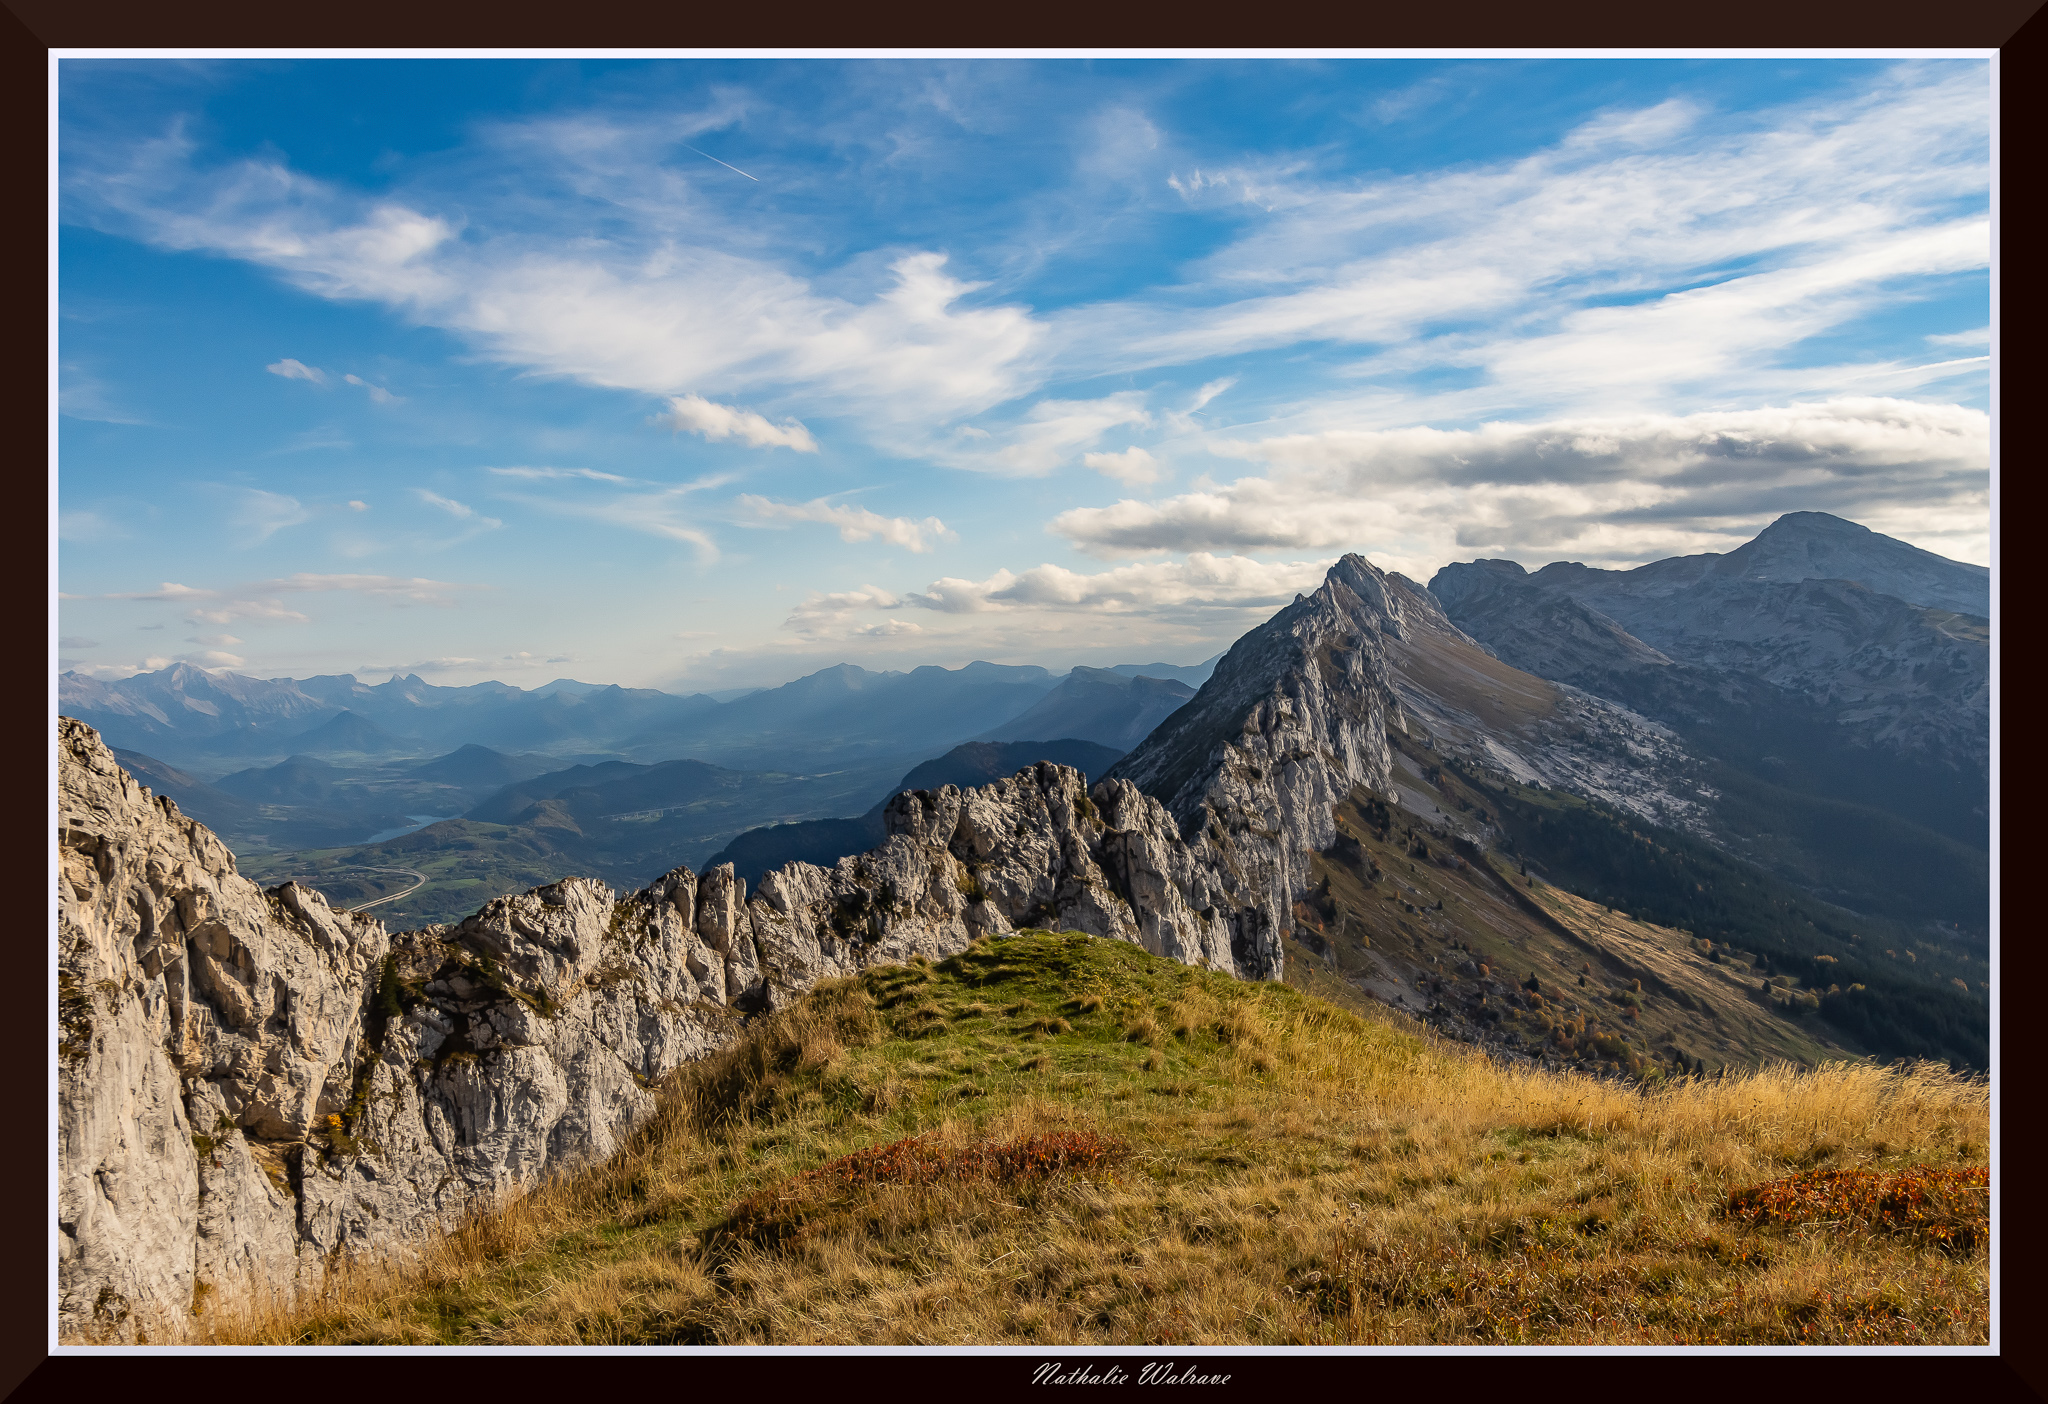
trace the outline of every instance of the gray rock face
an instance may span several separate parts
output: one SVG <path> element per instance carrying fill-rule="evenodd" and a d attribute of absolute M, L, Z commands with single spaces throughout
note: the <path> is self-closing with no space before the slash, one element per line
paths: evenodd
<path fill-rule="evenodd" d="M 134 784 L 90 729 L 66 720 L 60 730 L 58 949 L 62 1035 L 59 1051 L 60 1327 L 76 1338 L 124 1340 L 173 1335 L 200 1286 L 202 1265 L 228 1276 L 243 1272 L 239 1249 L 279 1238 L 280 1201 L 267 1175 L 250 1173 L 243 1137 L 273 1144 L 303 1140 L 321 1115 L 347 1102 L 350 1068 L 361 1053 L 364 978 L 382 960 L 387 942 L 378 923 L 331 912 L 317 894 L 288 886 L 266 894 L 234 873 L 233 858 L 211 833 Z"/>
<path fill-rule="evenodd" d="M 1079 771 L 1046 763 L 982 789 L 905 792 L 889 804 L 884 845 L 828 869 L 793 863 L 768 875 L 751 899 L 728 863 L 697 877 L 680 868 L 621 901 L 596 881 L 576 878 L 492 902 L 462 923 L 391 935 L 369 917 L 332 911 L 317 893 L 289 884 L 265 892 L 235 873 L 233 857 L 210 832 L 128 777 L 88 726 L 60 721 L 60 1332 L 68 1341 L 177 1341 L 198 1311 L 263 1295 L 288 1298 L 342 1255 L 386 1251 L 445 1228 L 471 1207 L 613 1151 L 653 1108 L 652 1085 L 666 1073 L 729 1042 L 745 1012 L 783 1006 L 822 977 L 959 950 L 980 935 L 1032 923 L 1134 941 L 1161 955 L 1231 971 L 1233 898 L 1160 805 L 1125 782 L 1104 782 L 1090 799 Z"/>
<path fill-rule="evenodd" d="M 1428 586 L 1453 621 L 1500 658 L 1539 677 L 1576 683 L 1607 674 L 1632 674 L 1672 668 L 1672 660 L 1629 632 L 1611 618 L 1567 595 L 1532 585 L 1525 568 L 1510 560 L 1482 560 L 1443 567 Z"/>
<path fill-rule="evenodd" d="M 1790 574 L 1803 558 L 1769 532 L 1730 556 L 1681 558 L 1622 573 L 1556 563 L 1530 575 L 1512 561 L 1482 561 L 1445 567 L 1430 583 L 1452 617 L 1506 660 L 1538 675 L 1650 707 L 1660 715 L 1683 717 L 1710 695 L 1751 713 L 1791 703 L 1824 712 L 1850 744 L 1881 748 L 1911 759 L 1988 771 L 1989 633 L 1983 619 L 1916 604 L 1848 579 L 1777 579 L 1758 574 L 1765 569 Z M 1954 572 L 1931 571 L 1933 584 L 1908 574 L 1900 586 L 1945 599 L 1970 595 L 1970 580 L 1947 577 L 1968 567 L 1929 556 Z M 1856 565 L 1818 548 L 1832 543 L 1832 534 L 1815 545 L 1820 564 Z M 1759 563 L 1742 554 L 1772 545 Z M 1878 536 L 1904 553 L 1928 554 Z"/>
<path fill-rule="evenodd" d="M 210 832 L 133 782 L 90 728 L 65 718 L 59 731 L 59 1322 L 64 1339 L 109 1342 L 177 1340 L 198 1308 L 263 1292 L 288 1296 L 341 1250 L 385 1247 L 442 1227 L 475 1202 L 612 1149 L 653 1105 L 646 1084 L 730 1037 L 728 991 L 759 979 L 743 912 L 729 886 L 722 912 L 730 955 L 698 938 L 697 883 L 676 873 L 620 904 L 600 884 L 578 879 L 492 903 L 462 925 L 391 937 L 371 918 L 332 911 L 318 893 L 288 884 L 265 892 L 235 872 L 233 857 Z"/>
<path fill-rule="evenodd" d="M 995 784 L 964 791 L 952 786 L 897 795 L 884 813 L 890 836 L 882 846 L 827 869 L 794 862 L 765 876 L 748 909 L 769 1005 L 778 1005 L 823 977 L 923 955 L 936 958 L 963 948 L 974 939 L 1028 925 L 1079 931 L 1139 943 L 1155 954 L 1232 971 L 1230 898 L 1198 855 L 1189 851 L 1163 808 L 1125 782 L 1105 781 L 1086 793 L 1079 771 L 1043 762 Z"/>
<path fill-rule="evenodd" d="M 1360 783 L 1383 788 L 1392 772 L 1386 727 L 1401 724 L 1385 644 L 1404 630 L 1410 597 L 1362 557 L 1347 554 L 1330 572 L 1323 586 L 1237 641 L 1201 689 L 1108 773 L 1162 802 L 1211 874 L 1234 889 L 1233 957 L 1238 974 L 1247 978 L 1278 978 L 1282 968 L 1281 940 L 1294 894 L 1308 884 L 1309 854 L 1334 840 L 1332 805 Z"/>

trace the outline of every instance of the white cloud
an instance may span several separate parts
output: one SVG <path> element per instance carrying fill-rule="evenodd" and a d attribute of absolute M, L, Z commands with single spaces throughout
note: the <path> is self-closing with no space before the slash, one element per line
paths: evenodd
<path fill-rule="evenodd" d="M 288 607 L 279 596 L 295 594 L 354 593 L 401 607 L 417 604 L 452 606 L 460 593 L 485 587 L 468 584 L 383 575 L 303 573 L 220 589 L 205 589 L 165 581 L 156 590 L 112 593 L 78 598 L 195 603 L 185 616 L 192 623 L 225 625 L 238 621 L 297 623 L 310 622 L 307 614 Z"/>
<path fill-rule="evenodd" d="M 239 503 L 229 519 L 233 524 L 252 534 L 255 542 L 263 542 L 279 530 L 309 521 L 311 514 L 296 498 L 259 489 L 242 489 Z"/>
<path fill-rule="evenodd" d="M 192 609 L 185 617 L 192 622 L 224 625 L 238 621 L 306 623 L 310 617 L 303 612 L 290 609 L 276 599 L 228 599 L 220 604 Z"/>
<path fill-rule="evenodd" d="M 246 664 L 246 659 L 238 655 L 218 650 L 208 650 L 203 652 L 179 655 L 179 661 L 187 662 L 209 670 L 241 667 Z"/>
<path fill-rule="evenodd" d="M 554 480 L 577 479 L 623 484 L 636 481 L 619 475 L 586 468 L 571 468 L 515 466 L 511 467 L 491 467 L 484 470 L 495 475 L 530 480 Z"/>
<path fill-rule="evenodd" d="M 1986 325 L 1975 329 L 1953 333 L 1929 335 L 1924 338 L 1927 343 L 1939 346 L 1989 346 L 1991 328 Z"/>
<path fill-rule="evenodd" d="M 920 635 L 926 632 L 920 624 L 901 619 L 888 619 L 874 624 L 853 628 L 846 636 L 850 638 L 883 639 L 907 635 Z"/>
<path fill-rule="evenodd" d="M 369 510 L 367 503 L 363 501 L 352 499 L 345 505 L 351 510 L 360 512 Z"/>
<path fill-rule="evenodd" d="M 299 379 L 318 385 L 325 385 L 327 377 L 326 373 L 318 368 L 309 366 L 293 358 L 285 358 L 264 367 L 269 373 L 288 379 Z"/>
<path fill-rule="evenodd" d="M 1076 453 L 1094 443 L 1109 429 L 1125 426 L 1147 426 L 1153 422 L 1141 392 L 1125 391 L 1092 400 L 1043 399 L 1035 403 L 1022 419 L 993 432 L 968 425 L 962 437 L 973 441 L 970 445 L 942 450 L 938 456 L 953 466 L 1017 476 L 1043 476 L 1071 463 Z"/>
<path fill-rule="evenodd" d="M 895 610 L 902 606 L 903 598 L 871 584 L 852 591 L 823 593 L 814 592 L 792 610 L 784 625 L 809 636 L 843 635 L 851 615 L 870 610 Z"/>
<path fill-rule="evenodd" d="M 682 428 L 810 451 L 809 432 L 702 398 L 768 388 L 852 415 L 885 448 L 915 447 L 955 466 L 1037 474 L 1089 445 L 1022 433 L 993 459 L 953 454 L 933 431 L 1063 380 L 1314 341 L 1367 347 L 1374 376 L 1456 367 L 1479 374 L 1482 392 L 1442 402 L 1468 419 L 1519 405 L 1546 413 L 1728 401 L 1731 379 L 1749 400 L 1842 389 L 1788 361 L 1786 350 L 1894 298 L 1901 281 L 1984 267 L 1985 239 L 1958 202 L 1979 203 L 1988 184 L 1987 71 L 1981 63 L 1904 64 L 1865 79 L 1860 91 L 1803 100 L 1734 121 L 1682 98 L 1595 115 L 1559 141 L 1524 156 L 1408 176 L 1326 179 L 1317 160 L 1278 155 L 1264 168 L 1207 168 L 1166 182 L 1192 202 L 1214 189 L 1270 211 L 1163 289 L 1038 317 L 1024 307 L 968 304 L 978 286 L 949 276 L 946 255 L 929 249 L 895 258 L 885 282 L 839 297 L 755 254 L 762 242 L 723 222 L 664 155 L 703 115 L 637 122 L 587 114 L 483 128 L 465 166 L 514 159 L 531 182 L 605 209 L 603 239 L 577 216 L 535 229 L 531 205 L 452 189 L 359 195 L 260 159 L 202 171 L 183 135 L 74 162 L 68 195 L 157 244 L 253 260 L 323 297 L 372 300 L 468 338 L 494 358 L 540 372 L 677 399 Z M 1092 130 L 1082 179 L 1167 180 L 1156 153 L 1167 138 L 1142 114 L 1116 107 L 1076 118 Z M 1381 98 L 1384 115 L 1411 109 L 1438 90 L 1427 85 Z M 680 243 L 677 229 L 703 227 L 706 244 Z"/>
<path fill-rule="evenodd" d="M 360 378 L 351 372 L 343 377 L 346 383 L 365 389 L 373 403 L 384 404 L 401 402 L 401 397 L 396 396 L 387 389 Z"/>
<path fill-rule="evenodd" d="M 899 595 L 869 584 L 855 591 L 813 594 L 791 611 L 785 625 L 809 637 L 849 637 L 855 615 L 915 609 L 946 615 L 1030 614 L 1147 615 L 1169 619 L 1273 610 L 1320 583 L 1330 564 L 1329 560 L 1266 563 L 1239 556 L 1220 556 L 1197 552 L 1182 561 L 1146 562 L 1090 574 L 1046 563 L 1020 574 L 1001 569 L 981 582 L 949 577 L 934 581 L 922 592 Z"/>
<path fill-rule="evenodd" d="M 1585 121 L 1566 136 L 1563 145 L 1567 150 L 1603 147 L 1649 147 L 1668 142 L 1693 125 L 1701 115 L 1700 109 L 1689 101 L 1675 98 L 1646 109 L 1609 111 Z"/>
<path fill-rule="evenodd" d="M 1986 69 L 1973 65 L 1900 65 L 1856 93 L 1763 112 L 1755 123 L 1714 123 L 1680 103 L 1599 116 L 1559 143 L 1514 160 L 1366 181 L 1327 181 L 1306 172 L 1260 175 L 1272 214 L 1201 262 L 1173 289 L 1075 309 L 1051 319 L 1067 373 L 1115 373 L 1319 341 L 1375 348 L 1357 372 L 1382 380 L 1455 368 L 1474 384 L 1468 393 L 1433 398 L 1427 416 L 1466 419 L 1512 407 L 1593 412 L 1818 393 L 1844 388 L 1822 368 L 1803 367 L 1789 352 L 1804 340 L 1891 304 L 1911 281 L 1985 268 L 1989 252 L 1981 218 L 1957 209 L 1981 205 L 1989 180 Z M 1405 421 L 1421 418 L 1413 399 L 1389 407 Z"/>
<path fill-rule="evenodd" d="M 1144 448 L 1134 446 L 1118 453 L 1094 452 L 1084 454 L 1083 463 L 1088 468 L 1133 486 L 1141 486 L 1157 481 L 1165 475 L 1165 466 Z"/>
<path fill-rule="evenodd" d="M 686 509 L 688 495 L 718 487 L 732 480 L 730 475 L 709 475 L 690 482 L 647 492 L 623 493 L 599 500 L 564 497 L 534 497 L 511 493 L 501 494 L 508 499 L 541 507 L 550 512 L 578 517 L 690 545 L 696 550 L 700 564 L 711 565 L 721 556 L 715 540 Z"/>
<path fill-rule="evenodd" d="M 783 503 L 753 495 L 741 495 L 735 502 L 759 522 L 793 521 L 816 522 L 836 527 L 842 540 L 851 543 L 877 538 L 915 553 L 927 553 L 940 541 L 958 539 L 936 516 L 919 521 L 900 517 L 885 517 L 864 508 L 831 503 L 822 498 L 802 503 Z"/>
<path fill-rule="evenodd" d="M 1776 109 L 1719 113 L 1681 99 L 1597 115 L 1545 148 L 1413 175 L 1330 176 L 1322 153 L 1170 166 L 1172 134 L 1125 110 L 1092 114 L 1100 151 L 1079 161 L 1090 181 L 1113 174 L 1180 219 L 1220 213 L 1237 221 L 1208 255 L 1174 266 L 1171 283 L 1041 314 L 1019 303 L 1040 227 L 974 254 L 1006 279 L 995 300 L 932 248 L 801 273 L 817 241 L 728 217 L 665 158 L 680 133 L 736 121 L 740 105 L 631 123 L 589 114 L 494 126 L 439 168 L 449 185 L 356 193 L 261 159 L 205 169 L 184 136 L 72 161 L 66 195 L 105 227 L 255 263 L 321 297 L 370 301 L 525 371 L 658 397 L 676 429 L 758 446 L 817 451 L 809 429 L 724 403 L 748 399 L 841 417 L 886 452 L 983 472 L 1042 476 L 1078 462 L 1139 486 L 1140 454 L 1183 460 L 1180 445 L 1097 453 L 1108 430 L 1154 424 L 1144 391 L 1082 400 L 1078 384 L 1132 384 L 1141 370 L 1268 352 L 1269 364 L 1230 367 L 1250 383 L 1229 403 L 1269 427 L 1261 476 L 1168 499 L 1065 512 L 1055 527 L 1093 552 L 1304 549 L 1389 542 L 1403 560 L 1522 541 L 1630 554 L 1700 544 L 1788 504 L 1926 522 L 1953 548 L 1984 510 L 1975 471 L 1801 468 L 1718 491 L 1674 468 L 1590 486 L 1585 463 L 1556 478 L 1468 483 L 1465 464 L 1400 426 L 1514 420 L 1511 430 L 1868 394 L 1922 395 L 1984 374 L 1982 358 L 1876 354 L 1868 363 L 1814 364 L 1815 339 L 1987 266 L 1988 69 L 1981 61 L 1894 64 Z M 673 497 L 645 492 L 551 507 L 688 543 L 715 559 L 710 532 Z M 516 198 L 463 178 L 511 154 L 523 176 Z M 1229 379 L 1216 379 L 1158 421 L 1183 434 Z M 1428 83 L 1381 99 L 1387 120 L 1452 94 Z M 503 476 L 627 482 L 592 470 L 494 469 Z M 1385 480 L 1405 452 L 1446 477 Z M 1096 186 L 1086 202 L 1048 217 L 1075 223 L 1105 209 Z M 271 371 L 319 383 L 327 373 L 288 358 Z M 1983 347 L 1981 333 L 1927 337 L 1930 346 Z M 1905 486 L 1898 505 L 1882 496 L 1887 473 Z M 1343 435 L 1393 434 L 1366 450 Z"/>
<path fill-rule="evenodd" d="M 1478 554 L 1530 556 L 1569 552 L 1610 562 L 1729 547 L 1786 510 L 1821 509 L 1980 559 L 1988 492 L 1989 420 L 1981 411 L 1867 397 L 1747 411 L 1490 424 L 1476 430 L 1333 431 L 1249 441 L 1211 440 L 1210 452 L 1264 464 L 1268 472 L 1151 503 L 1132 501 L 1062 512 L 1049 527 L 1091 553 L 1111 557 L 1154 552 L 1326 548 L 1362 550 L 1380 564 L 1411 571 Z"/>
<path fill-rule="evenodd" d="M 715 403 L 694 395 L 670 399 L 668 414 L 661 420 L 675 430 L 697 433 L 710 440 L 738 439 L 754 447 L 786 447 L 799 452 L 818 453 L 818 446 L 808 430 L 794 419 L 777 426 L 759 414 Z"/>
<path fill-rule="evenodd" d="M 501 519 L 480 515 L 475 509 L 455 499 L 448 498 L 424 488 L 413 488 L 414 493 L 423 501 L 446 512 L 459 520 L 472 521 L 481 529 L 495 529 L 503 526 Z"/>
<path fill-rule="evenodd" d="M 466 337 L 497 361 L 592 384 L 672 397 L 789 385 L 884 421 L 910 422 L 976 413 L 1018 394 L 1044 332 L 1024 308 L 959 305 L 982 285 L 950 278 L 940 251 L 909 252 L 889 265 L 890 282 L 862 299 L 828 295 L 762 258 L 676 241 L 677 200 L 647 199 L 643 187 L 674 186 L 659 143 L 645 145 L 644 164 L 615 168 L 601 193 L 578 173 L 592 148 L 572 149 L 537 130 L 498 128 L 488 138 L 551 164 L 525 164 L 525 179 L 555 179 L 583 188 L 626 222 L 614 238 L 591 240 L 579 219 L 548 236 L 530 229 L 531 203 L 515 202 L 500 225 L 465 195 L 421 192 L 413 201 L 359 196 L 273 162 L 254 160 L 204 172 L 193 163 L 193 144 L 180 134 L 74 165 L 69 191 L 106 219 L 162 247 L 210 252 L 258 263 L 319 297 L 376 302 Z M 475 210 L 473 229 L 414 205 L 441 203 Z M 779 442 L 798 448 L 797 431 L 770 425 Z"/>

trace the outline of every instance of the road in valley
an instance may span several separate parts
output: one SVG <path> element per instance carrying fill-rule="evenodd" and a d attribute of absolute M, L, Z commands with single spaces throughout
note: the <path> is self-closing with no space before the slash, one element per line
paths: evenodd
<path fill-rule="evenodd" d="M 353 912 L 360 912 L 411 894 L 425 884 L 427 876 L 414 870 L 394 868 L 372 868 L 367 871 L 403 873 L 414 878 L 412 886 L 395 893 L 346 909 Z"/>

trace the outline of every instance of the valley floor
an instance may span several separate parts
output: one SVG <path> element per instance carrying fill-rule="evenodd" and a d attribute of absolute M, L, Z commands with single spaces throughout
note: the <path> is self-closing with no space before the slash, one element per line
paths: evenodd
<path fill-rule="evenodd" d="M 301 1307 L 202 1319 L 204 1336 L 218 1343 L 544 1343 L 1981 1344 L 1989 1333 L 1987 1087 L 1939 1068 L 1840 1063 L 1636 1084 L 1494 1062 L 1388 1015 L 1361 1017 L 1285 985 L 1241 983 L 1084 935 L 1032 932 L 982 942 L 943 964 L 880 968 L 818 989 L 723 1053 L 679 1073 L 657 1118 L 621 1156 L 471 1220 L 408 1266 L 344 1271 Z"/>

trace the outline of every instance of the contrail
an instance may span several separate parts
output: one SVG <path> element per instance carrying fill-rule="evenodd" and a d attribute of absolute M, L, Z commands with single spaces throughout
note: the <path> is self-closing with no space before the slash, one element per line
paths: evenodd
<path fill-rule="evenodd" d="M 683 143 L 686 149 L 688 149 L 699 155 L 711 160 L 750 179 L 760 183 L 758 178 L 752 176 L 748 173 L 717 158 L 701 151 L 693 146 Z"/>

